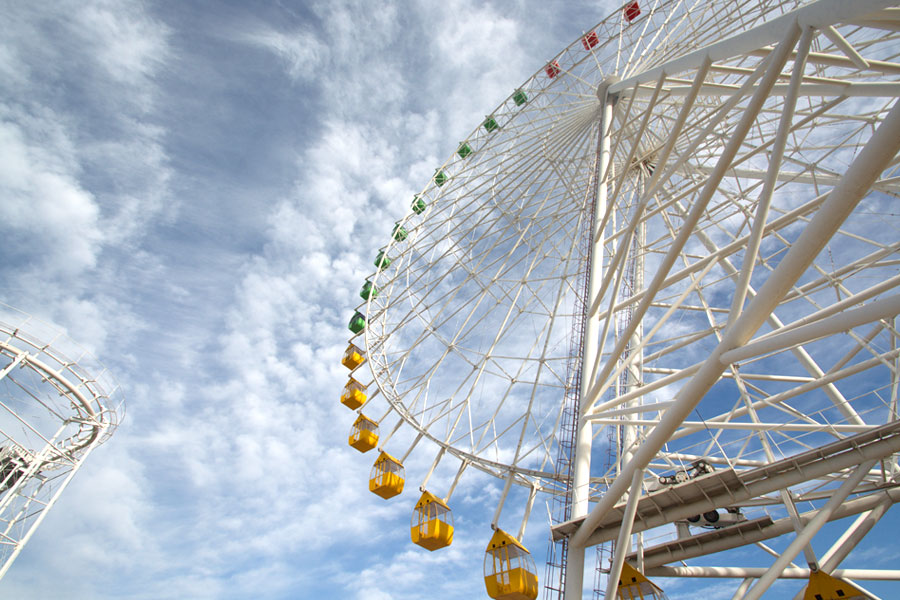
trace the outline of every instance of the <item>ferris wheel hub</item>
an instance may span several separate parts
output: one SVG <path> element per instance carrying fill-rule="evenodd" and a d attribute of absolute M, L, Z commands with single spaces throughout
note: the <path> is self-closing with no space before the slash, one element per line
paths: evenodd
<path fill-rule="evenodd" d="M 609 87 L 622 80 L 618 75 L 610 75 L 602 80 L 597 89 L 596 94 L 601 103 L 605 101 L 607 98 Z M 618 94 L 612 95 L 613 103 L 617 100 Z"/>

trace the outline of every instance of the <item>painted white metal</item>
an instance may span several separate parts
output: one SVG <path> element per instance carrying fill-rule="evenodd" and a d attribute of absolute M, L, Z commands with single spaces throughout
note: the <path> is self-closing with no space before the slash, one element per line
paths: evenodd
<path fill-rule="evenodd" d="M 625 556 L 631 551 L 631 534 L 638 502 L 641 495 L 642 473 L 635 472 L 628 495 L 627 502 L 615 548 L 614 559 L 608 576 L 606 592 L 606 598 L 615 598 L 617 593 L 617 586 L 620 578 Z"/>
<path fill-rule="evenodd" d="M 900 190 L 900 162 L 895 158 L 900 70 L 889 2 L 781 1 L 754 3 L 673 0 L 643 5 L 641 17 L 628 24 L 619 10 L 595 28 L 598 46 L 576 42 L 551 59 L 561 67 L 552 77 L 541 68 L 494 112 L 497 129 L 478 128 L 468 139 L 470 156 L 455 155 L 439 167 L 449 178 L 420 192 L 428 209 L 402 218 L 410 239 L 391 241 L 385 248 L 395 263 L 373 276 L 382 294 L 365 302 L 367 350 L 376 400 L 451 458 L 513 483 L 558 494 L 563 482 L 554 470 L 567 366 L 574 353 L 582 360 L 582 411 L 576 448 L 574 515 L 588 514 L 586 523 L 617 503 L 638 473 L 652 486 L 661 477 L 688 477 L 694 462 L 745 471 L 897 420 L 899 336 L 893 324 L 900 246 L 891 195 Z M 844 480 L 845 456 L 740 492 L 749 518 L 790 498 L 820 498 L 825 485 Z M 586 348 L 570 347 L 576 281 L 583 270 L 586 234 L 593 246 Z M 606 520 L 602 537 L 586 525 L 570 540 L 568 600 L 581 597 L 584 544 L 625 535 Z M 605 138 L 603 200 L 595 205 L 594 231 L 586 232 L 598 136 Z M 884 447 L 884 466 L 867 474 L 856 492 L 864 492 L 900 471 L 893 448 Z M 654 521 L 639 511 L 632 530 L 635 535 L 703 504 L 691 501 Z M 627 419 L 629 428 L 610 448 L 612 467 L 604 465 L 607 427 L 620 428 Z M 631 258 L 643 263 L 648 284 L 628 289 Z M 597 96 L 597 83 L 619 76 L 609 87 L 616 109 Z M 617 315 L 633 314 L 631 327 L 616 327 Z"/>
<path fill-rule="evenodd" d="M 740 578 L 759 578 L 766 572 L 767 568 L 753 567 L 681 566 L 683 567 L 656 567 L 648 570 L 647 575 L 661 577 Z M 836 569 L 829 573 L 835 577 L 844 579 L 879 580 L 886 580 L 893 581 L 900 580 L 900 570 L 852 569 Z M 810 577 L 811 570 L 807 568 L 793 567 L 787 567 L 780 573 L 779 578 L 786 579 L 806 579 Z"/>
<path fill-rule="evenodd" d="M 114 431 L 124 411 L 119 385 L 97 361 L 55 328 L 0 303 L 0 483 L 0 579 L 4 576 L 92 451 Z"/>
<path fill-rule="evenodd" d="M 741 313 L 746 298 L 751 275 L 756 264 L 771 201 L 778 175 L 780 171 L 788 136 L 793 120 L 796 103 L 805 68 L 805 62 L 813 35 L 812 29 L 808 26 L 802 32 L 794 58 L 789 91 L 785 100 L 766 174 L 763 188 L 758 201 L 752 229 L 744 253 L 743 264 L 736 284 L 728 322 L 729 327 Z"/>
<path fill-rule="evenodd" d="M 833 42 L 835 46 L 843 52 L 853 63 L 858 69 L 868 69 L 870 65 L 859 53 L 833 26 L 829 25 L 821 28 L 822 32 Z"/>
<path fill-rule="evenodd" d="M 741 119 L 734 127 L 731 136 L 719 155 L 712 173 L 707 178 L 690 211 L 657 269 L 656 274 L 647 287 L 647 295 L 634 310 L 632 323 L 622 334 L 612 352 L 613 357 L 621 356 L 638 325 L 649 309 L 652 297 L 660 290 L 669 272 L 690 238 L 694 236 L 694 230 L 721 182 L 767 98 L 767 94 L 777 79 L 791 51 L 799 38 L 800 30 L 793 26 L 788 36 L 779 46 L 773 54 L 760 81 L 754 87 L 754 93 L 743 112 Z M 612 360 L 608 360 L 595 379 L 601 387 L 591 386 L 592 394 L 583 399 L 583 413 L 587 413 L 594 400 L 610 383 L 609 375 L 616 363 Z"/>
<path fill-rule="evenodd" d="M 876 507 L 859 515 L 851 525 L 822 557 L 820 568 L 827 573 L 843 578 L 864 579 L 867 577 L 859 573 L 847 573 L 847 569 L 841 570 L 836 568 L 884 515 L 893 503 L 890 498 L 885 497 Z M 795 595 L 794 600 L 803 600 L 802 591 Z M 837 576 L 837 572 L 843 573 Z"/>
<path fill-rule="evenodd" d="M 875 301 L 858 309 L 846 311 L 830 317 L 780 333 L 769 336 L 757 342 L 747 344 L 739 348 L 723 353 L 719 360 L 725 365 L 745 360 L 763 354 L 778 351 L 805 343 L 883 319 L 889 319 L 900 313 L 900 295 L 895 295 Z"/>
<path fill-rule="evenodd" d="M 744 503 L 754 499 L 817 479 L 823 479 L 834 473 L 837 478 L 841 471 L 857 466 L 861 461 L 878 460 L 900 451 L 900 436 L 891 435 L 884 438 L 874 439 L 853 448 L 852 452 L 843 450 L 826 456 L 816 455 L 815 459 L 798 467 L 778 461 L 779 470 L 772 470 L 770 465 L 741 473 L 732 484 L 717 484 L 714 489 L 706 490 L 696 498 L 685 498 L 675 505 L 667 505 L 665 512 L 658 509 L 659 502 L 649 498 L 647 511 L 639 511 L 640 520 L 632 528 L 637 532 L 657 527 L 720 507 Z M 598 513 L 591 512 L 577 528 L 577 534 L 587 531 L 586 545 L 594 545 L 614 538 L 617 534 L 613 528 L 599 528 L 590 519 Z M 868 434 L 859 434 L 854 441 Z"/>
<path fill-rule="evenodd" d="M 512 484 L 515 474 L 513 471 L 509 471 L 507 475 L 501 496 L 491 522 L 492 529 L 497 529 L 501 513 Z"/>
<path fill-rule="evenodd" d="M 610 139 L 609 135 L 615 99 L 608 96 L 607 90 L 612 81 L 607 81 L 599 87 L 597 92 L 602 108 L 602 115 L 599 129 L 598 176 L 594 214 L 595 231 L 590 232 L 592 243 L 591 253 L 596 258 L 591 261 L 591 269 L 588 275 L 587 298 L 592 298 L 597 293 L 603 274 L 603 261 L 598 259 L 602 255 L 603 241 L 601 224 L 607 205 L 608 185 L 610 177 Z M 573 460 L 574 464 L 573 479 L 572 512 L 573 518 L 587 514 L 590 491 L 590 476 L 592 437 L 592 424 L 580 419 L 576 434 Z M 585 317 L 584 341 L 581 351 L 581 384 L 580 397 L 585 399 L 590 382 L 599 343 L 599 322 L 588 313 Z M 585 555 L 584 548 L 571 545 L 567 548 L 564 592 L 566 600 L 575 600 L 581 598 Z"/>
<path fill-rule="evenodd" d="M 645 562 L 648 568 L 660 567 L 666 564 L 690 560 L 698 557 L 725 551 L 751 544 L 756 544 L 794 531 L 794 527 L 790 519 L 785 517 L 762 529 L 746 531 L 736 536 L 725 536 L 712 540 L 694 539 L 690 545 L 684 545 L 677 548 L 666 548 L 666 551 L 655 551 L 651 548 Z M 872 509 L 884 502 L 892 504 L 900 501 L 900 490 L 895 488 L 885 492 L 867 495 L 847 501 L 831 515 L 832 520 L 853 516 Z M 801 522 L 807 523 L 818 513 L 815 509 L 800 515 Z M 773 556 L 777 558 L 779 554 L 774 552 Z"/>
<path fill-rule="evenodd" d="M 756 28 L 746 31 L 670 62 L 663 66 L 648 70 L 623 80 L 611 88 L 611 92 L 615 93 L 642 83 L 655 81 L 665 74 L 674 75 L 695 69 L 705 60 L 719 61 L 751 52 L 781 40 L 787 36 L 790 29 L 798 26 L 818 29 L 844 22 L 856 16 L 869 13 L 892 4 L 891 0 L 860 0 L 849 3 L 844 0 L 821 0 L 809 4 L 789 13 L 771 20 Z"/>
<path fill-rule="evenodd" d="M 516 538 L 520 541 L 523 539 L 528 521 L 531 513 L 538 490 L 536 485 L 531 487 L 520 527 L 519 528 Z"/>
<path fill-rule="evenodd" d="M 797 554 L 811 541 L 813 537 L 830 518 L 831 514 L 838 508 L 867 474 L 876 461 L 863 462 L 854 472 L 835 492 L 831 498 L 804 528 L 795 539 L 769 569 L 760 577 L 758 581 L 748 592 L 745 596 L 746 600 L 759 600 L 764 592 L 771 586 Z"/>
<path fill-rule="evenodd" d="M 748 431 L 769 431 L 780 430 L 785 431 L 810 432 L 821 431 L 827 427 L 831 431 L 846 433 L 855 433 L 870 430 L 872 426 L 864 424 L 833 424 L 829 425 L 802 423 L 768 423 L 764 422 L 754 423 L 723 421 L 683 421 L 681 426 L 698 430 L 706 428 L 713 429 L 722 429 Z M 585 420 L 597 425 L 607 425 L 612 426 L 621 425 L 623 421 L 616 418 L 607 418 L 596 416 L 592 416 Z M 659 419 L 652 420 L 642 419 L 630 419 L 629 423 L 636 426 L 653 427 L 660 423 Z"/>
<path fill-rule="evenodd" d="M 636 321 L 642 319 L 649 305 L 650 298 L 659 288 L 691 234 L 717 186 L 737 152 L 765 99 L 768 89 L 772 86 L 799 36 L 799 29 L 793 27 L 789 35 L 778 47 L 763 79 L 757 87 L 753 97 L 726 148 L 722 151 L 714 171 L 707 180 L 705 185 L 691 212 L 649 286 L 650 293 L 634 312 Z M 651 435 L 654 442 L 653 446 L 643 445 L 621 475 L 620 479 L 610 487 L 608 493 L 588 517 L 581 529 L 571 540 L 576 545 L 583 545 L 587 538 L 592 521 L 597 518 L 609 507 L 619 500 L 635 471 L 646 467 L 652 455 L 659 450 L 668 434 L 666 430 L 678 421 L 684 420 L 684 416 L 674 412 L 677 405 L 666 412 L 667 424 L 660 423 Z M 612 353 L 619 355 L 633 332 L 628 329 Z M 606 370 L 599 377 L 604 378 Z"/>
<path fill-rule="evenodd" d="M 0 579 L 3 578 L 26 545 L 57 501 L 83 463 L 100 441 L 96 440 L 84 449 L 78 461 L 74 462 L 71 468 L 58 485 L 54 493 L 45 503 L 37 502 L 33 510 L 37 511 L 37 515 L 31 522 L 24 534 L 15 542 L 12 552 L 6 556 L 0 568 Z M 8 539 L 9 535 L 5 532 L 3 537 Z M 20 512 L 19 518 L 26 516 Z"/>
<path fill-rule="evenodd" d="M 823 556 L 821 567 L 827 572 L 831 573 L 848 555 L 877 523 L 892 505 L 890 497 L 885 497 L 875 508 L 860 515 L 841 537 L 831 547 Z"/>
<path fill-rule="evenodd" d="M 431 466 L 427 472 L 420 486 L 420 491 L 425 492 L 428 482 L 434 471 L 437 467 L 443 457 L 446 450 L 445 448 L 441 448 L 438 452 Z"/>
<path fill-rule="evenodd" d="M 900 94 L 900 84 L 889 82 L 875 82 L 871 83 L 803 83 L 797 90 L 805 96 L 871 98 L 892 98 Z M 705 85 L 699 90 L 699 95 L 703 97 L 727 97 L 737 92 L 738 88 L 728 85 Z M 690 93 L 689 87 L 684 85 L 674 85 L 665 89 L 666 94 L 673 97 L 684 96 Z M 787 97 L 791 95 L 790 87 L 786 85 L 774 85 L 769 93 L 769 97 Z M 639 98 L 651 97 L 652 93 L 644 88 L 637 88 L 635 95 Z"/>
<path fill-rule="evenodd" d="M 676 405 L 670 408 L 639 450 L 619 480 L 611 486 L 606 496 L 596 505 L 572 540 L 577 545 L 584 544 L 593 525 L 624 493 L 624 478 L 645 467 L 715 381 L 725 368 L 718 360 L 722 353 L 743 344 L 755 332 L 795 281 L 838 228 L 879 174 L 900 149 L 900 103 L 893 109 L 848 169 L 841 181 L 766 282 L 744 313 L 726 333 L 719 347 L 676 397 Z"/>

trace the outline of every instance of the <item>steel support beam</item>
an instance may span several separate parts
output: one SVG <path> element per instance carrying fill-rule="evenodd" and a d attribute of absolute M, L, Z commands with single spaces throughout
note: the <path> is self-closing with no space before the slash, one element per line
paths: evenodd
<path fill-rule="evenodd" d="M 762 191 L 759 198 L 752 228 L 745 251 L 743 264 L 736 285 L 729 317 L 729 325 L 740 315 L 745 301 L 751 276 L 757 260 L 758 252 L 764 233 L 772 197 L 783 158 L 785 147 L 792 123 L 800 85 L 804 73 L 806 57 L 808 53 L 813 33 L 812 29 L 808 27 L 803 30 L 794 59 L 789 91 L 779 123 L 772 149 Z"/>
<path fill-rule="evenodd" d="M 648 569 L 728 550 L 774 538 L 792 532 L 794 528 L 790 518 L 785 517 L 762 529 L 743 532 L 738 535 L 719 538 L 705 542 L 700 539 L 687 539 L 680 547 L 662 552 L 649 548 L 645 550 L 645 564 Z M 891 505 L 900 501 L 900 487 L 860 497 L 843 503 L 830 517 L 832 521 L 872 510 L 883 503 Z M 809 511 L 800 515 L 801 522 L 807 523 L 815 516 L 815 511 Z"/>
<path fill-rule="evenodd" d="M 714 494 L 705 494 L 703 499 L 670 507 L 664 512 L 656 512 L 639 519 L 634 526 L 634 532 L 644 531 L 717 508 L 731 506 L 809 481 L 855 467 L 864 461 L 877 460 L 900 451 L 900 436 L 896 434 L 857 446 L 854 441 L 860 437 L 846 439 L 841 443 L 854 443 L 854 451 L 845 451 L 813 461 L 802 468 L 770 473 L 764 467 L 741 474 L 741 486 Z M 615 530 L 611 527 L 591 531 L 587 537 L 586 545 L 594 545 L 615 538 Z M 583 522 L 577 531 L 583 531 Z"/>
<path fill-rule="evenodd" d="M 760 577 L 758 581 L 748 592 L 745 596 L 745 600 L 759 600 L 768 589 L 778 578 L 782 572 L 804 547 L 811 542 L 816 533 L 830 520 L 831 516 L 868 473 L 876 461 L 872 460 L 861 463 L 850 477 L 842 484 L 823 508 L 819 510 L 772 566 Z"/>
<path fill-rule="evenodd" d="M 869 323 L 883 319 L 889 319 L 900 314 L 900 294 L 880 299 L 859 308 L 839 313 L 816 322 L 791 329 L 782 333 L 775 334 L 722 354 L 719 360 L 726 365 L 745 360 L 764 354 L 776 352 L 848 330 Z"/>
<path fill-rule="evenodd" d="M 865 195 L 883 170 L 900 150 L 900 104 L 895 104 L 883 121 L 849 167 L 845 174 L 740 317 L 725 333 L 719 345 L 698 372 L 676 395 L 676 405 L 669 409 L 604 497 L 594 507 L 572 539 L 574 545 L 584 545 L 599 521 L 619 500 L 625 492 L 635 471 L 643 470 L 718 379 L 726 367 L 718 360 L 722 354 L 745 344 L 773 312 L 781 300 L 805 271 Z M 782 44 L 789 50 L 798 36 L 796 31 L 790 44 L 787 38 Z"/>
<path fill-rule="evenodd" d="M 690 211 L 684 218 L 679 232 L 670 245 L 644 295 L 632 314 L 632 322 L 621 335 L 607 362 L 588 388 L 589 392 L 583 407 L 583 413 L 587 413 L 594 401 L 615 379 L 609 377 L 618 356 L 622 355 L 637 325 L 644 317 L 654 297 L 664 284 L 666 278 L 691 236 L 735 157 L 764 104 L 768 93 L 780 74 L 790 53 L 800 36 L 800 29 L 794 26 L 769 59 L 762 76 L 756 83 L 755 89 L 737 124 L 733 128 L 731 135 L 725 144 L 711 174 L 694 200 Z M 599 298 L 594 298 L 591 305 L 599 304 Z M 720 118 L 724 117 L 727 111 L 720 111 Z M 625 491 L 624 487 L 619 493 L 619 498 Z M 749 81 L 741 88 L 748 87 Z M 706 64 L 704 59 L 700 64 Z"/>
<path fill-rule="evenodd" d="M 687 566 L 675 567 L 661 566 L 648 569 L 644 574 L 650 577 L 679 577 L 702 578 L 759 578 L 768 570 L 764 567 L 747 567 Z M 900 570 L 850 569 L 837 569 L 829 573 L 833 577 L 849 579 L 895 581 L 900 580 Z M 779 576 L 780 579 L 808 579 L 811 573 L 811 569 L 799 567 L 786 567 Z"/>
<path fill-rule="evenodd" d="M 603 276 L 603 239 L 602 217 L 606 210 L 610 165 L 610 132 L 615 99 L 607 93 L 612 80 L 602 82 L 597 91 L 602 107 L 598 144 L 597 194 L 594 209 L 593 220 L 595 231 L 591 231 L 591 263 L 587 286 L 587 302 L 591 300 L 597 292 Z M 586 515 L 589 507 L 590 485 L 590 473 L 593 425 L 589 422 L 578 418 L 575 441 L 572 489 L 572 518 Z M 591 379 L 590 374 L 599 352 L 599 321 L 586 310 L 584 337 L 580 367 L 581 371 L 580 397 L 585 399 Z M 582 596 L 585 552 L 584 546 L 575 546 L 569 540 L 566 552 L 565 579 L 563 583 L 565 600 L 580 600 Z"/>
<path fill-rule="evenodd" d="M 900 84 L 892 82 L 832 83 L 804 82 L 800 86 L 798 91 L 804 96 L 843 97 L 876 97 L 887 98 L 900 96 Z M 738 87 L 734 85 L 722 84 L 706 84 L 699 90 L 699 95 L 704 97 L 715 96 L 728 97 L 737 91 Z M 669 97 L 685 96 L 690 93 L 688 86 L 679 85 L 663 88 Z M 773 86 L 769 96 L 789 96 L 791 92 L 787 85 L 781 84 Z M 638 87 L 634 93 L 636 98 L 645 98 L 651 95 L 650 91 L 643 87 Z"/>
<path fill-rule="evenodd" d="M 859 515 L 845 532 L 822 557 L 820 569 L 827 573 L 840 577 L 855 579 L 865 579 L 867 578 L 852 574 L 834 575 L 836 571 L 850 571 L 848 570 L 838 570 L 837 567 L 884 515 L 893 503 L 887 496 L 874 508 Z M 795 595 L 794 600 L 804 600 L 802 591 Z"/>
<path fill-rule="evenodd" d="M 618 582 L 620 578 L 624 560 L 631 547 L 631 533 L 638 501 L 641 495 L 642 472 L 635 472 L 632 481 L 624 516 L 616 543 L 614 560 L 607 578 L 606 598 L 616 598 Z"/>
<path fill-rule="evenodd" d="M 819 29 L 851 20 L 856 17 L 867 14 L 892 5 L 892 0 L 855 0 L 851 3 L 844 0 L 821 0 L 802 7 L 747 31 L 743 32 L 661 65 L 625 79 L 611 87 L 611 93 L 618 93 L 643 83 L 652 82 L 667 74 L 671 76 L 698 68 L 701 63 L 708 58 L 716 62 L 751 53 L 783 39 L 794 25 Z"/>

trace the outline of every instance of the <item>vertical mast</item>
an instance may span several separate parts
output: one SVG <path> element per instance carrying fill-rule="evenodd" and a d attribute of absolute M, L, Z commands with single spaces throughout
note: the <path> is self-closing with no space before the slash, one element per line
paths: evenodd
<path fill-rule="evenodd" d="M 592 223 L 588 262 L 589 267 L 585 311 L 589 310 L 597 295 L 602 277 L 604 241 L 602 227 L 602 218 L 606 211 L 610 155 L 609 133 L 615 99 L 607 94 L 608 87 L 616 80 L 610 76 L 599 85 L 597 94 L 602 106 L 598 142 L 595 180 L 597 184 Z M 576 434 L 571 518 L 585 517 L 588 512 L 590 485 L 590 468 L 592 444 L 592 423 L 579 417 Z M 585 401 L 593 380 L 599 346 L 599 323 L 597 317 L 586 312 L 584 316 L 585 328 L 581 356 L 581 383 L 580 398 Z M 585 547 L 570 544 L 568 548 L 565 575 L 565 600 L 581 600 L 583 584 Z"/>
<path fill-rule="evenodd" d="M 620 376 L 620 391 L 622 395 L 633 392 L 642 385 L 642 356 L 632 356 L 633 352 L 641 353 L 642 327 L 640 321 L 632 329 L 633 304 L 628 304 L 618 315 L 620 331 L 625 332 L 634 329 L 619 361 L 630 363 Z M 642 221 L 633 234 L 628 258 L 625 262 L 624 285 L 621 294 L 626 297 L 632 297 L 643 288 L 643 250 L 645 231 Z M 623 417 L 621 451 L 619 457 L 619 472 L 629 462 L 634 452 L 634 445 L 638 436 L 637 426 L 627 423 L 635 418 L 632 413 Z M 642 187 L 643 164 L 633 168 L 638 171 L 636 178 L 636 189 L 634 195 L 635 205 L 642 195 Z M 630 400 L 626 405 L 627 409 L 641 404 L 641 397 Z"/>

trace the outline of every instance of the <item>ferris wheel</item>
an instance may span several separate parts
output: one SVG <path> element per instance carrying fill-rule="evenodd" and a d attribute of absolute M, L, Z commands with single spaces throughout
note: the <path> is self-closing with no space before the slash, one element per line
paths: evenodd
<path fill-rule="evenodd" d="M 491 598 L 536 598 L 537 577 L 521 539 L 536 496 L 543 491 L 558 506 L 544 586 L 547 597 L 581 598 L 586 547 L 606 548 L 603 586 L 607 597 L 663 597 L 654 577 L 734 577 L 736 598 L 760 598 L 777 579 L 804 579 L 807 593 L 869 598 L 861 579 L 896 579 L 896 572 L 839 568 L 841 563 L 900 496 L 898 395 L 900 286 L 900 10 L 883 1 L 673 1 L 629 2 L 550 60 L 494 110 L 443 164 L 386 238 L 350 326 L 356 337 L 343 359 L 353 373 L 341 401 L 359 412 L 349 442 L 361 452 L 381 445 L 369 489 L 387 499 L 403 492 L 404 460 L 423 439 L 437 450 L 423 481 L 411 528 L 413 542 L 432 536 L 432 550 L 452 543 L 451 495 L 464 471 L 471 466 L 506 480 L 486 553 L 485 582 Z M 517 536 L 500 529 L 501 512 L 513 483 L 529 489 Z M 843 530 L 825 554 L 816 554 L 810 541 L 832 520 Z M 768 568 L 752 567 L 738 547 L 767 557 L 769 539 L 786 546 Z M 428 485 L 442 461 L 454 461 L 456 476 Z M 413 439 L 396 449 L 390 444 L 402 426 L 412 427 Z M 724 565 L 713 567 L 686 564 L 719 552 Z M 801 552 L 808 567 L 791 566 Z"/>
<path fill-rule="evenodd" d="M 116 381 L 96 359 L 57 329 L 13 308 L 0 304 L 0 579 L 5 574 L 90 453 L 112 435 L 124 413 L 124 397 Z"/>

